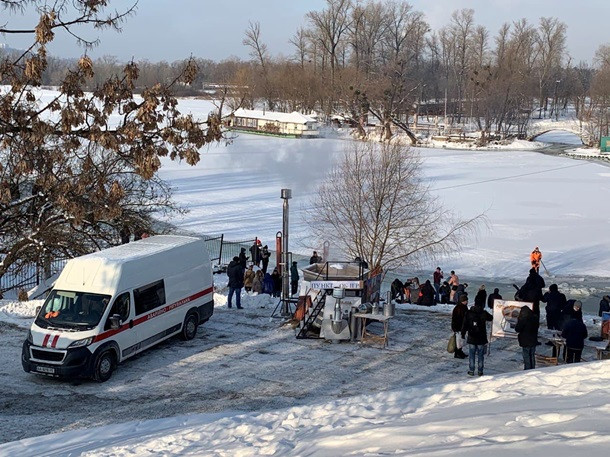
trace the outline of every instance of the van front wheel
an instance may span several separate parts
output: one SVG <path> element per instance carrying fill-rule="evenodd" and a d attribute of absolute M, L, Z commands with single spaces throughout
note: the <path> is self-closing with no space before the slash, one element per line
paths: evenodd
<path fill-rule="evenodd" d="M 191 340 L 195 338 L 197 332 L 198 322 L 198 318 L 196 314 L 192 313 L 187 316 L 183 325 L 182 331 L 182 335 L 181 335 L 184 340 Z"/>
<path fill-rule="evenodd" d="M 104 382 L 110 379 L 115 367 L 115 358 L 113 353 L 109 349 L 99 354 L 96 358 L 94 368 L 94 380 L 100 382 Z"/>

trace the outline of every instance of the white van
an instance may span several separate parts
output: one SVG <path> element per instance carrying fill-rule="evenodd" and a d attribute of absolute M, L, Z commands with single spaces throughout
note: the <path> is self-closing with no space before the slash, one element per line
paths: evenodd
<path fill-rule="evenodd" d="M 208 320 L 213 315 L 213 284 L 211 263 L 203 241 L 197 238 L 180 236 L 155 236 L 72 259 L 65 266 L 32 325 L 22 349 L 22 364 L 25 371 L 61 377 L 92 377 L 99 382 L 108 380 L 117 364 L 151 346 L 177 334 L 188 340 L 195 337 L 198 325 Z"/>

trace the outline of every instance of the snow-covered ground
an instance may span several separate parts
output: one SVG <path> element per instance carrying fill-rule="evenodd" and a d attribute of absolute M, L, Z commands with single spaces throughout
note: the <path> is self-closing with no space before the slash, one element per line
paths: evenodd
<path fill-rule="evenodd" d="M 20 347 L 37 302 L 20 306 L 3 301 L 0 310 L 13 316 L 20 328 L 0 322 L 0 421 L 0 456 L 66 456 L 299 455 L 326 456 L 351 455 L 466 455 L 487 451 L 508 456 L 520 451 L 526 455 L 587 456 L 605 455 L 610 435 L 610 426 L 604 418 L 610 407 L 606 390 L 610 379 L 610 361 L 525 371 L 516 341 L 509 339 L 494 340 L 485 362 L 485 377 L 473 379 L 466 375 L 468 361 L 456 359 L 445 350 L 450 325 L 450 305 L 427 308 L 400 304 L 390 327 L 390 345 L 387 349 L 350 343 L 332 344 L 317 340 L 295 340 L 293 329 L 269 318 L 276 302 L 265 296 L 244 296 L 245 311 L 228 310 L 224 293 L 215 294 L 215 314 L 192 341 L 171 340 L 122 364 L 108 382 L 100 384 L 91 381 L 65 382 L 22 372 L 19 362 Z M 590 315 L 585 319 L 591 334 L 599 333 L 599 325 Z M 590 361 L 595 359 L 593 347 L 587 346 L 582 357 Z M 550 353 L 549 347 L 542 345 L 537 352 Z"/>
<path fill-rule="evenodd" d="M 220 278 L 214 315 L 191 342 L 170 341 L 123 364 L 108 383 L 64 382 L 24 373 L 20 365 L 20 348 L 37 303 L 0 302 L 0 443 L 0 455 L 263 455 L 462 455 L 490 451 L 498 455 L 605 455 L 610 434 L 604 416 L 610 409 L 606 391 L 610 376 L 608 361 L 522 373 L 520 350 L 514 340 L 495 340 L 482 379 L 467 378 L 465 361 L 457 360 L 445 351 L 450 325 L 449 306 L 424 310 L 401 305 L 391 325 L 390 349 L 295 339 L 291 329 L 269 318 L 276 303 L 266 297 L 246 297 L 244 313 L 226 309 L 225 280 Z M 610 169 L 601 164 L 521 150 L 478 151 L 422 148 L 423 171 L 432 189 L 447 207 L 467 218 L 485 212 L 489 223 L 476 238 L 466 241 L 464 251 L 438 261 L 446 272 L 454 268 L 463 280 L 522 280 L 527 272 L 529 251 L 540 245 L 547 268 L 567 294 L 601 293 L 610 277 L 607 201 L 610 196 Z M 223 233 L 229 239 L 250 239 L 257 236 L 270 245 L 281 226 L 280 188 L 291 187 L 291 246 L 304 254 L 321 245 L 308 237 L 308 225 L 302 216 L 311 196 L 349 140 L 338 138 L 299 140 L 240 135 L 231 145 L 206 148 L 197 167 L 166 161 L 161 174 L 173 184 L 177 200 L 192 211 L 175 224 L 204 234 Z M 183 106 L 204 116 L 211 108 L 207 102 L 187 100 Z M 599 323 L 587 316 L 590 335 L 599 333 Z M 596 275 L 599 285 L 591 291 L 585 279 Z M 589 346 L 583 357 L 593 361 L 594 351 Z M 437 264 L 421 266 L 431 273 Z"/>

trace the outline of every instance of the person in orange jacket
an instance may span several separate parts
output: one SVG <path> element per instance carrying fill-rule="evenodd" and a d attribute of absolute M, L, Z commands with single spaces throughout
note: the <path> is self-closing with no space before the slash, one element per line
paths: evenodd
<path fill-rule="evenodd" d="M 531 265 L 536 271 L 538 273 L 542 258 L 542 254 L 538 247 L 536 246 L 534 250 L 532 252 L 530 256 Z"/>

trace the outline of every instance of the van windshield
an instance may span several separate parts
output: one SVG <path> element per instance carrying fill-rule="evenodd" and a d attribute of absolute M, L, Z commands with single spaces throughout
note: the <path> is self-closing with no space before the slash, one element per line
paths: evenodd
<path fill-rule="evenodd" d="M 77 292 L 57 290 L 52 290 L 47 298 L 36 319 L 36 324 L 43 328 L 55 327 L 65 329 L 84 330 L 91 329 L 97 326 L 110 300 L 111 296 L 82 292 Z"/>

